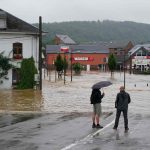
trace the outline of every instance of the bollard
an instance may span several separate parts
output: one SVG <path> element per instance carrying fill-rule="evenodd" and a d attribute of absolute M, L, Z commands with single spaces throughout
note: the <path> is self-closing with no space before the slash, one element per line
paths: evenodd
<path fill-rule="evenodd" d="M 147 86 L 148 88 L 148 84 L 147 82 Z"/>
<path fill-rule="evenodd" d="M 134 86 L 136 87 L 136 83 Z"/>

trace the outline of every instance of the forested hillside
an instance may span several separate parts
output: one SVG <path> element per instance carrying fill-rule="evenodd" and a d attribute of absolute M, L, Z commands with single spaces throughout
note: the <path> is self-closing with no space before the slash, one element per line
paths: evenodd
<path fill-rule="evenodd" d="M 127 40 L 125 41 L 131 40 L 135 42 L 142 43 L 150 41 L 150 24 L 146 24 L 140 23 L 131 22 L 127 21 L 123 22 L 111 21 L 107 20 L 105 21 L 74 21 L 70 22 L 52 23 L 43 23 L 43 30 L 49 33 L 47 35 L 43 37 L 43 41 L 45 44 L 50 43 L 48 44 L 53 43 L 53 38 L 54 38 L 56 34 L 65 34 L 69 35 L 72 39 L 79 43 L 86 42 L 105 41 L 118 41 Z M 32 25 L 38 26 L 38 24 L 34 24 Z"/>

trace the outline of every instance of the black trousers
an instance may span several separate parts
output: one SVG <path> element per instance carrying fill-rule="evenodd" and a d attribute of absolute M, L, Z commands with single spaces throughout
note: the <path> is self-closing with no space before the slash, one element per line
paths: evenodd
<path fill-rule="evenodd" d="M 116 114 L 115 124 L 114 127 L 117 128 L 119 123 L 119 119 L 121 114 L 121 112 L 123 112 L 124 120 L 124 125 L 125 129 L 128 128 L 128 110 L 127 109 L 123 110 L 121 110 L 117 109 Z"/>

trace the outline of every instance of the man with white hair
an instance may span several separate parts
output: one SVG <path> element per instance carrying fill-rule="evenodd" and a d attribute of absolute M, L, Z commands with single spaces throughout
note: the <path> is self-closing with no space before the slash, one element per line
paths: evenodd
<path fill-rule="evenodd" d="M 119 120 L 121 112 L 123 112 L 124 119 L 124 123 L 125 131 L 126 132 L 129 130 L 128 125 L 128 105 L 131 101 L 130 96 L 126 91 L 125 93 L 125 89 L 124 86 L 121 86 L 120 88 L 120 92 L 117 94 L 115 104 L 115 108 L 117 109 L 116 112 L 116 116 L 115 123 L 113 129 L 117 130 L 118 124 L 119 124 Z"/>

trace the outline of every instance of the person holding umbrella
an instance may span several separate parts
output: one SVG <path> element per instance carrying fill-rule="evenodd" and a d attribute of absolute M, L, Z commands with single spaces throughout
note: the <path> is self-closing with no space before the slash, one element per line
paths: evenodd
<path fill-rule="evenodd" d="M 92 105 L 93 103 L 93 109 L 92 122 L 93 120 L 92 128 L 102 128 L 104 127 L 100 125 L 100 120 L 101 110 L 101 106 L 102 98 L 103 98 L 105 94 L 103 91 L 102 95 L 100 89 L 104 87 L 110 86 L 112 83 L 109 81 L 102 81 L 100 82 L 99 82 L 93 85 L 92 87 L 92 91 L 90 99 L 91 103 Z"/>
<path fill-rule="evenodd" d="M 90 99 L 91 103 L 92 105 L 93 103 L 93 109 L 92 122 L 93 120 L 92 128 L 102 128 L 104 127 L 100 125 L 100 120 L 101 110 L 101 106 L 102 98 L 103 98 L 105 94 L 103 91 L 102 95 L 100 89 L 104 87 L 110 86 L 112 83 L 109 81 L 102 81 L 100 82 L 99 82 L 93 85 L 92 87 L 92 91 Z"/>
<path fill-rule="evenodd" d="M 126 132 L 129 130 L 128 125 L 128 113 L 127 115 L 128 111 L 128 105 L 131 101 L 130 96 L 126 91 L 125 93 L 125 89 L 124 86 L 121 86 L 120 88 L 120 92 L 117 94 L 115 104 L 115 108 L 117 109 L 116 112 L 116 116 L 115 123 L 113 129 L 117 130 L 118 124 L 119 124 L 119 120 L 121 112 L 123 112 L 124 119 L 124 123 L 125 131 Z"/>
<path fill-rule="evenodd" d="M 93 89 L 91 95 L 90 99 L 91 103 L 92 105 L 93 103 L 93 109 L 92 122 L 93 120 L 92 128 L 102 128 L 104 127 L 100 125 L 100 121 L 101 109 L 101 100 L 104 96 L 106 94 L 103 93 L 102 95 L 100 89 Z"/>

